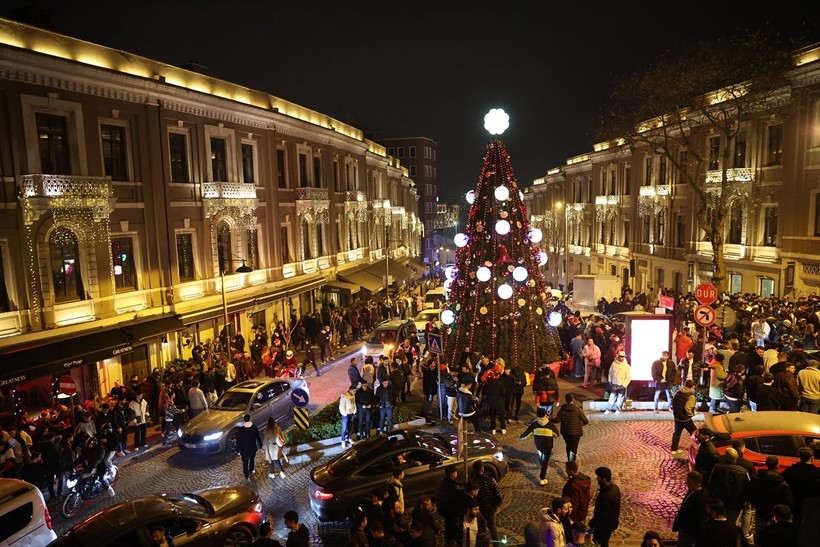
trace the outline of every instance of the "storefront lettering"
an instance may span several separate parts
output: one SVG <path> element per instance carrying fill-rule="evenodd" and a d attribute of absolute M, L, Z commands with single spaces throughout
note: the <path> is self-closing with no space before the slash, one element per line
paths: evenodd
<path fill-rule="evenodd" d="M 67 369 L 68 368 L 69 368 L 83 364 L 83 360 L 81 359 L 74 359 L 74 360 L 67 362 L 63 363 L 63 367 Z"/>
<path fill-rule="evenodd" d="M 116 356 L 125 353 L 133 351 L 133 347 L 129 345 L 122 348 L 115 349 L 113 352 L 113 356 Z"/>
<path fill-rule="evenodd" d="M 0 387 L 2 387 L 11 384 L 22 382 L 26 380 L 27 379 L 27 375 L 21 375 L 19 376 L 18 376 L 6 379 L 0 380 Z"/>

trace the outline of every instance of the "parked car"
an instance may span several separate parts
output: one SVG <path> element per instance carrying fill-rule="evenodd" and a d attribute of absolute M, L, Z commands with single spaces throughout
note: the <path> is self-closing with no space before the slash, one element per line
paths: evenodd
<path fill-rule="evenodd" d="M 308 492 L 312 511 L 321 522 L 343 521 L 356 506 L 365 502 L 375 486 L 385 484 L 392 476 L 393 469 L 397 466 L 404 467 L 405 475 L 403 479 L 405 507 L 413 507 L 422 494 L 434 495 L 439 482 L 444 476 L 444 467 L 465 465 L 463 458 L 457 455 L 456 434 L 438 434 L 415 430 L 395 430 L 388 433 L 364 439 L 326 463 L 312 469 Z M 471 436 L 468 454 L 468 464 L 470 468 L 475 460 L 485 461 L 485 472 L 497 479 L 501 479 L 507 472 L 507 462 L 500 444 L 490 435 L 480 433 Z M 400 454 L 406 463 L 401 463 Z"/>
<path fill-rule="evenodd" d="M 746 445 L 744 457 L 753 463 L 756 469 L 765 469 L 765 458 L 770 455 L 777 456 L 779 463 L 778 472 L 799 461 L 798 449 L 805 446 L 811 447 L 815 455 L 814 465 L 820 468 L 820 419 L 816 414 L 788 411 L 759 411 L 711 415 L 704 413 L 705 426 L 714 432 L 713 443 L 720 454 L 725 453 L 726 448 L 730 447 L 734 439 L 742 438 Z M 689 469 L 693 470 L 699 445 L 696 433 L 692 435 L 688 453 Z"/>
<path fill-rule="evenodd" d="M 57 537 L 53 530 L 51 517 L 40 489 L 30 483 L 21 480 L 6 478 L 1 478 L 0 483 L 0 545 L 7 546 L 46 545 Z"/>
<path fill-rule="evenodd" d="M 417 336 L 415 322 L 408 320 L 396 319 L 383 322 L 374 329 L 362 347 L 362 357 L 373 356 L 376 360 L 381 354 L 390 355 L 397 345 L 405 340 Z"/>
<path fill-rule="evenodd" d="M 244 414 L 249 413 L 252 421 L 262 432 L 266 427 L 269 416 L 281 421 L 291 415 L 291 394 L 296 389 L 301 389 L 310 394 L 306 380 L 299 378 L 266 378 L 245 381 L 225 391 L 211 407 L 185 423 L 177 432 L 178 444 L 181 450 L 212 454 L 227 451 L 236 451 L 236 433 L 242 422 Z"/>
<path fill-rule="evenodd" d="M 59 536 L 49 547 L 133 547 L 154 545 L 150 534 L 156 526 L 163 526 L 167 536 L 171 537 L 175 546 L 207 547 L 248 547 L 259 533 L 259 527 L 264 520 L 263 505 L 257 494 L 250 488 L 244 486 L 211 488 L 190 493 L 154 495 L 136 498 L 113 505 L 80 522 Z"/>

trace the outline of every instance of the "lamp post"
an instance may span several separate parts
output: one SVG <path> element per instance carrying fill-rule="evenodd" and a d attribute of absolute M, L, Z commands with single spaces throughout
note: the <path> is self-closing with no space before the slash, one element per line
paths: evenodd
<path fill-rule="evenodd" d="M 230 343 L 231 333 L 230 334 L 227 302 L 225 286 L 225 270 L 220 266 L 221 290 L 223 312 L 224 328 L 226 335 L 226 346 Z M 242 265 L 236 269 L 236 273 L 248 273 L 253 271 L 253 269 L 247 266 L 244 259 L 234 259 L 232 258 L 225 261 L 226 262 L 232 263 L 241 261 Z"/>

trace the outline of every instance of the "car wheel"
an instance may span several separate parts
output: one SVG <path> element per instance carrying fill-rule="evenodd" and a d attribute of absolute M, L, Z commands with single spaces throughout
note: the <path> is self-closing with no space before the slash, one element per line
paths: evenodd
<path fill-rule="evenodd" d="M 253 542 L 253 535 L 250 529 L 244 526 L 236 526 L 230 530 L 223 540 L 223 547 L 248 547 Z"/>
<path fill-rule="evenodd" d="M 230 453 L 235 453 L 239 450 L 237 449 L 238 441 L 238 430 L 234 429 L 230 431 L 226 440 L 226 451 Z"/>
<path fill-rule="evenodd" d="M 65 499 L 62 505 L 62 513 L 65 517 L 70 518 L 74 516 L 78 511 L 82 503 L 81 495 L 77 492 L 71 492 Z"/>

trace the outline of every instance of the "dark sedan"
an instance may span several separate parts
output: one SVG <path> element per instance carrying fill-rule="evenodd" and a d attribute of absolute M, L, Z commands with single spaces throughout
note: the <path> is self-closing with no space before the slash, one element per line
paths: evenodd
<path fill-rule="evenodd" d="M 153 545 L 152 530 L 161 525 L 176 547 L 186 546 L 199 547 L 242 547 L 250 545 L 259 532 L 259 526 L 264 520 L 262 503 L 256 493 L 249 488 L 241 486 L 208 489 L 186 494 L 166 494 L 136 498 L 107 508 L 79 523 L 58 537 L 48 546 L 71 547 L 141 547 Z"/>
<path fill-rule="evenodd" d="M 321 522 L 342 521 L 350 514 L 350 510 L 369 496 L 374 486 L 385 484 L 392 476 L 393 469 L 398 466 L 405 470 L 404 482 L 405 507 L 413 507 L 422 494 L 434 494 L 439 482 L 444 476 L 444 467 L 459 466 L 459 470 L 463 469 L 464 459 L 457 456 L 456 435 L 430 433 L 416 430 L 394 430 L 388 435 L 382 434 L 359 442 L 327 463 L 312 470 L 309 497 L 312 511 Z M 507 471 L 507 463 L 499 443 L 487 434 L 471 435 L 468 453 L 468 464 L 470 468 L 475 460 L 485 461 L 485 472 L 499 480 Z"/>

